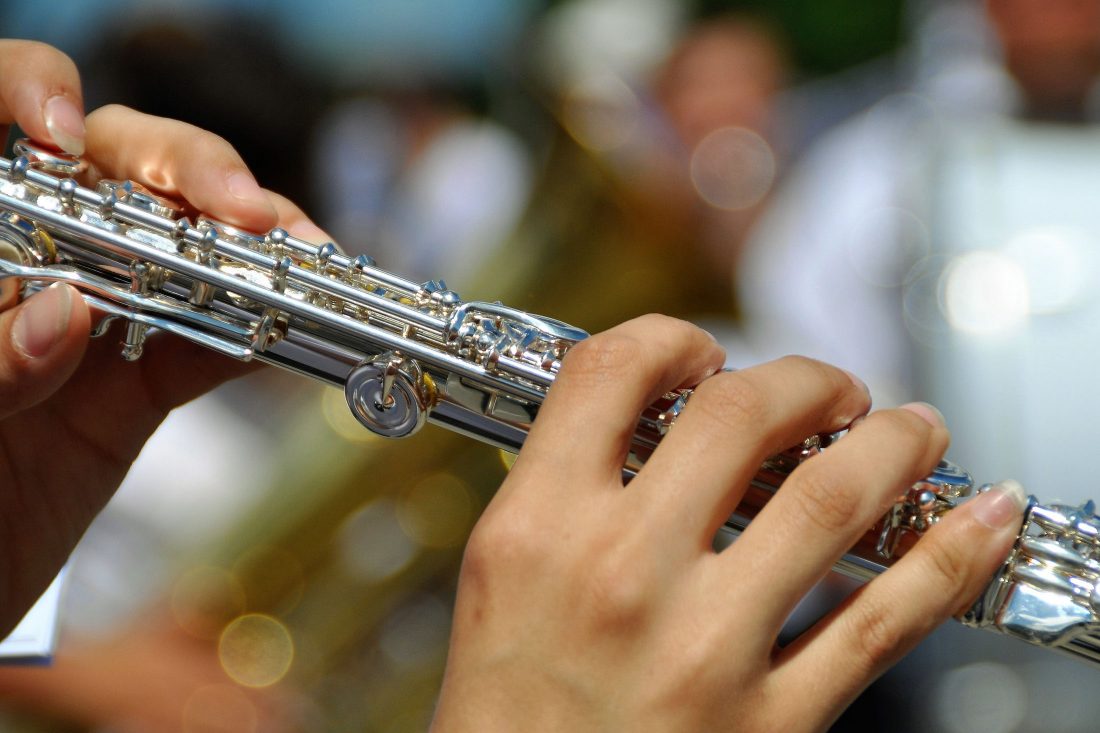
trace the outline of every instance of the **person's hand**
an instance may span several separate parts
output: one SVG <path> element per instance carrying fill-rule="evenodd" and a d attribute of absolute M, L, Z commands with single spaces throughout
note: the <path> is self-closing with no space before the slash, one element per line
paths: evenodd
<path fill-rule="evenodd" d="M 121 361 L 116 334 L 89 343 L 93 314 L 73 287 L 56 284 L 17 305 L 14 288 L 7 287 L 0 308 L 0 620 L 0 636 L 6 635 L 56 574 L 91 521 L 116 488 L 143 444 L 168 411 L 243 371 L 242 365 L 176 338 L 154 335 L 139 362 Z M 308 240 L 325 237 L 297 208 L 278 195 L 261 189 L 237 153 L 221 138 L 184 123 L 147 116 L 117 105 L 99 109 L 84 120 L 79 76 L 71 60 L 53 48 L 29 41 L 0 41 L 0 124 L 16 122 L 34 139 L 83 156 L 90 162 L 89 178 L 133 179 L 222 220 L 260 233 L 278 225 Z"/>
<path fill-rule="evenodd" d="M 472 534 L 462 566 L 450 653 L 434 731 L 810 731 L 825 728 L 866 685 L 947 617 L 963 611 L 1007 553 L 1022 515 L 1022 493 L 1011 483 L 954 509 L 893 566 L 784 648 L 776 646 L 781 626 L 799 600 L 911 484 L 930 473 L 948 445 L 948 433 L 936 411 L 923 403 L 870 413 L 866 389 L 847 373 L 805 358 L 791 357 L 740 372 L 718 372 L 724 353 L 704 332 L 680 322 L 650 315 L 581 342 L 570 351 L 511 473 Z M 712 550 L 712 540 L 765 458 L 811 435 L 839 430 L 856 422 L 848 435 L 798 468 L 740 538 L 721 553 Z M 636 478 L 624 487 L 620 472 L 639 412 L 662 392 L 702 380 L 681 416 Z"/>

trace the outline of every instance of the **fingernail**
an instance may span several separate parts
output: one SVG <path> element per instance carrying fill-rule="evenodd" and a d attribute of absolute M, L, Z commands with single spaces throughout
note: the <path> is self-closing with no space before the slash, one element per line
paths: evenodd
<path fill-rule="evenodd" d="M 254 178 L 248 173 L 244 171 L 237 171 L 228 175 L 226 181 L 229 192 L 238 199 L 244 202 L 271 207 L 270 202 Z"/>
<path fill-rule="evenodd" d="M 54 143 L 64 151 L 74 155 L 83 155 L 85 148 L 85 127 L 83 115 L 74 102 L 62 95 L 57 95 L 48 99 L 45 104 L 43 113 L 45 124 Z"/>
<path fill-rule="evenodd" d="M 941 412 L 935 407 L 927 403 L 921 402 L 914 402 L 902 406 L 900 409 L 904 409 L 914 413 L 921 417 L 927 422 L 934 427 L 944 427 L 946 422 Z"/>
<path fill-rule="evenodd" d="M 866 383 L 853 373 L 847 370 L 842 370 L 847 374 L 853 384 L 854 385 L 863 391 L 869 396 L 870 395 L 870 391 Z"/>
<path fill-rule="evenodd" d="M 972 512 L 975 519 L 983 525 L 991 529 L 1000 529 L 1018 518 L 1027 505 L 1027 498 L 1023 486 L 1015 480 L 1005 480 L 994 485 L 974 499 Z"/>
<path fill-rule="evenodd" d="M 46 355 L 67 331 L 71 312 L 71 295 L 68 287 L 58 283 L 31 297 L 20 306 L 18 314 L 12 327 L 11 337 L 13 344 L 18 351 L 28 358 L 37 358 Z"/>

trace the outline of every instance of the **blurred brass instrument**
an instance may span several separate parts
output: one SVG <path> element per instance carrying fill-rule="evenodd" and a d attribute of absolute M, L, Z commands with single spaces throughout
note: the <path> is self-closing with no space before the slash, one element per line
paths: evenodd
<path fill-rule="evenodd" d="M 260 236 L 200 215 L 192 224 L 179 205 L 128 181 L 98 181 L 94 190 L 77 184 L 83 162 L 23 140 L 16 144 L 16 159 L 0 159 L 0 278 L 20 278 L 24 296 L 56 282 L 70 283 L 103 315 L 92 335 L 103 335 L 114 319 L 126 322 L 122 358 L 137 360 L 152 329 L 169 332 L 236 359 L 267 362 L 341 388 L 351 412 L 365 428 L 385 437 L 406 437 L 429 421 L 512 452 L 518 451 L 567 350 L 588 334 L 567 324 L 493 302 L 464 302 L 441 281 L 414 283 L 379 268 L 368 256 L 346 257 L 332 243 L 314 246 L 277 229 Z M 1100 520 L 1091 501 L 1080 507 L 1042 505 L 1032 498 L 1015 549 L 963 620 L 969 625 L 993 630 L 1100 663 Z M 836 566 L 838 572 L 867 581 L 891 565 L 908 536 L 917 537 L 973 492 L 973 483 L 966 472 L 944 461 L 932 475 L 914 485 Z M 724 532 L 739 535 L 796 466 L 827 446 L 836 436 L 818 436 L 765 462 L 736 514 L 727 521 Z M 664 397 L 642 414 L 623 475 L 633 476 L 659 443 L 692 393 L 689 389 Z"/>

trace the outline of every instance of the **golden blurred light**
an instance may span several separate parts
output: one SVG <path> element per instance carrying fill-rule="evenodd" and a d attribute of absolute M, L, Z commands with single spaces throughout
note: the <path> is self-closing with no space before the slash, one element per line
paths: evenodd
<path fill-rule="evenodd" d="M 464 542 L 475 518 L 475 502 L 470 487 L 454 475 L 447 473 L 437 473 L 423 479 L 402 493 L 397 510 L 397 515 L 401 528 L 414 540 L 425 547 L 443 548 L 456 546 Z"/>
<path fill-rule="evenodd" d="M 581 146 L 599 152 L 609 152 L 625 146 L 639 130 L 641 105 L 633 90 L 620 78 L 610 72 L 586 77 L 568 89 L 563 96 L 562 107 L 563 123 L 566 129 Z"/>
<path fill-rule="evenodd" d="M 976 251 L 961 256 L 952 261 L 943 274 L 942 285 L 944 313 L 951 326 L 957 330 L 973 334 L 995 334 L 1008 331 L 1020 325 L 1029 313 L 1029 292 L 1027 278 L 1022 267 L 1006 255 L 987 251 Z"/>
<path fill-rule="evenodd" d="M 967 733 L 971 731 L 982 731 L 986 733 L 1008 733 L 1019 730 L 1027 713 L 1028 687 L 1015 670 L 1003 663 L 981 662 L 956 668 L 947 672 L 937 684 L 933 700 L 933 711 L 939 723 L 939 729 L 949 733 Z"/>
<path fill-rule="evenodd" d="M 288 672 L 294 657 L 294 644 L 290 632 L 282 622 L 266 614 L 246 614 L 237 618 L 225 628 L 219 641 L 218 650 L 219 661 L 227 675 L 240 684 L 250 687 L 267 687 L 280 681 Z"/>
<path fill-rule="evenodd" d="M 182 733 L 250 733 L 257 730 L 259 722 L 256 706 L 240 688 L 229 684 L 201 686 L 193 692 L 185 703 L 182 715 Z"/>
<path fill-rule="evenodd" d="M 336 537 L 338 556 L 343 567 L 349 574 L 367 582 L 379 582 L 400 573 L 415 557 L 419 549 L 416 543 L 406 534 L 398 520 L 396 505 L 389 498 L 380 498 L 366 504 L 347 517 Z"/>
<path fill-rule="evenodd" d="M 1063 226 L 1049 226 L 1027 229 L 1015 235 L 1005 248 L 1005 253 L 1021 267 L 1026 279 L 1029 293 L 1030 312 L 1037 314 L 1052 314 L 1068 311 L 1081 305 L 1094 291 L 1091 280 L 1095 271 L 1093 254 L 1096 250 L 1097 241 L 1082 229 Z"/>
<path fill-rule="evenodd" d="M 723 210 L 738 210 L 750 207 L 761 201 L 771 188 L 776 174 L 776 160 L 772 147 L 758 134 L 743 127 L 723 127 L 710 133 L 699 142 L 692 154 L 690 165 L 691 180 L 698 194 L 710 205 Z"/>
<path fill-rule="evenodd" d="M 175 584 L 172 590 L 170 602 L 173 616 L 179 626 L 190 635 L 203 639 L 215 639 L 226 624 L 244 610 L 246 600 L 243 588 L 234 574 L 222 568 L 210 566 L 198 566 L 187 571 Z"/>
<path fill-rule="evenodd" d="M 349 408 L 343 391 L 334 387 L 323 389 L 321 393 L 321 407 L 324 418 L 330 429 L 342 438 L 352 443 L 367 443 L 383 439 L 363 426 L 354 416 Z"/>

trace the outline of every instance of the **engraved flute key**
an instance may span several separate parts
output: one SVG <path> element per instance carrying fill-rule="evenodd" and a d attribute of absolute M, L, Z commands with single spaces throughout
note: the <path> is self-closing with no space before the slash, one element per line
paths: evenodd
<path fill-rule="evenodd" d="M 20 140 L 13 160 L 0 158 L 0 278 L 20 278 L 25 295 L 56 282 L 69 282 L 103 315 L 92 336 L 102 336 L 111 320 L 126 320 L 122 357 L 140 359 L 151 331 L 166 331 L 233 358 L 274 364 L 343 389 L 350 412 L 368 429 L 388 437 L 406 437 L 431 422 L 510 451 L 518 451 L 567 351 L 588 334 L 560 321 L 489 302 L 465 302 L 441 280 L 418 284 L 382 269 L 368 256 L 346 257 L 331 244 L 311 245 L 278 228 L 265 234 L 248 232 L 201 215 L 193 222 L 182 216 L 181 206 L 129 181 L 99 181 L 93 190 L 76 183 L 84 168 L 82 160 Z M 1100 520 L 1091 501 L 1080 507 L 1044 505 L 1032 499 L 1017 541 L 1007 561 L 963 619 L 964 623 L 1013 636 L 1100 664 Z M 918 537 L 972 493 L 974 484 L 966 472 L 944 461 L 933 474 L 908 489 L 880 521 L 836 564 L 836 571 L 867 581 L 892 564 L 909 536 Z M 735 535 L 743 531 L 791 472 L 829 445 L 837 436 L 816 436 L 765 462 L 724 531 Z M 627 477 L 636 473 L 674 423 L 692 393 L 687 390 L 664 396 L 642 414 L 624 470 Z"/>

